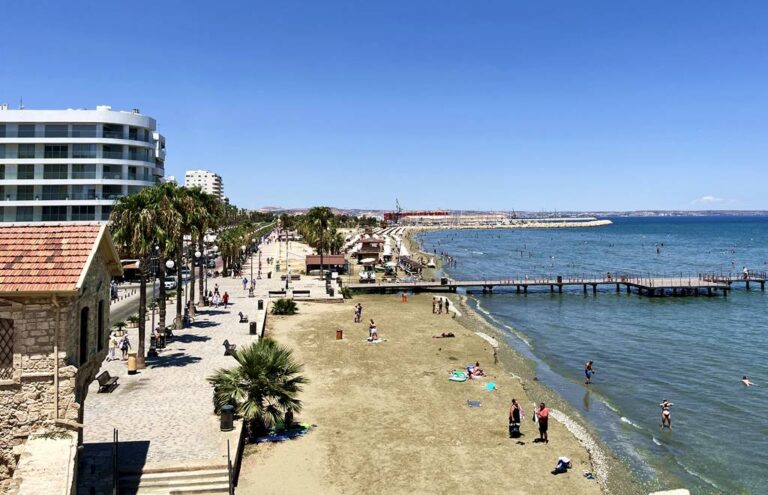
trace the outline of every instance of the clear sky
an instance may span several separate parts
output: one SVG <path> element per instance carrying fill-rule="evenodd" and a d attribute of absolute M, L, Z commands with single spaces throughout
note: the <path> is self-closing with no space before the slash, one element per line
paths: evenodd
<path fill-rule="evenodd" d="M 231 201 L 241 207 L 330 205 L 339 207 L 392 208 L 397 197 L 404 208 L 494 209 L 503 210 L 768 209 L 768 3 L 764 0 L 717 1 L 655 0 L 532 0 L 243 1 L 1 1 L 0 100 L 16 107 L 21 95 L 27 108 L 93 107 L 103 103 L 125 111 L 135 107 L 156 119 L 167 140 L 166 174 L 182 177 L 185 169 L 205 168 L 219 172 Z"/>

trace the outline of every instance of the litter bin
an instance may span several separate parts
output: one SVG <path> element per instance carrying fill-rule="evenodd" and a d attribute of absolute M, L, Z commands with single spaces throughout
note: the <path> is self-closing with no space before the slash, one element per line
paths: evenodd
<path fill-rule="evenodd" d="M 562 283 L 562 276 L 559 276 L 558 274 L 557 279 L 557 283 L 560 284 Z"/>
<path fill-rule="evenodd" d="M 259 310 L 263 310 L 264 308 L 264 301 L 263 299 L 259 299 L 257 305 L 257 309 Z"/>
<path fill-rule="evenodd" d="M 335 293 L 334 287 L 333 289 L 332 287 L 328 289 L 328 293 L 331 298 L 333 298 Z"/>
<path fill-rule="evenodd" d="M 252 335 L 256 335 L 257 333 L 257 322 L 255 321 L 249 323 L 249 333 Z"/>
<path fill-rule="evenodd" d="M 272 273 L 271 271 L 267 273 L 267 278 L 270 279 L 272 278 Z"/>
<path fill-rule="evenodd" d="M 337 329 L 336 332 L 336 340 L 342 340 L 343 338 L 343 330 L 341 329 Z"/>
<path fill-rule="evenodd" d="M 448 283 L 448 278 L 444 277 L 442 277 L 440 281 L 441 281 L 441 285 L 447 285 Z"/>
<path fill-rule="evenodd" d="M 128 370 L 128 374 L 131 375 L 136 374 L 137 370 L 137 351 L 129 351 L 128 354 L 127 366 Z"/>
<path fill-rule="evenodd" d="M 220 431 L 232 431 L 234 428 L 233 420 L 234 422 L 234 407 L 231 405 L 226 405 L 221 408 L 220 427 Z"/>

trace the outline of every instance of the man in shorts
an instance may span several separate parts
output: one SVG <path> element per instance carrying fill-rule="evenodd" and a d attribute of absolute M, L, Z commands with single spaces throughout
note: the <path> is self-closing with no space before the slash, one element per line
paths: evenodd
<path fill-rule="evenodd" d="M 539 407 L 536 411 L 536 417 L 538 420 L 540 437 L 539 438 L 540 442 L 548 443 L 548 437 L 547 433 L 548 429 L 548 423 L 549 411 L 547 407 L 546 409 L 545 403 L 541 402 Z"/>

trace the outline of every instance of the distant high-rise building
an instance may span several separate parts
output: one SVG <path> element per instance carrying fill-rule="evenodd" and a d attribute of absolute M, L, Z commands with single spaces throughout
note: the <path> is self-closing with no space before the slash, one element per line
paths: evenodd
<path fill-rule="evenodd" d="M 131 111 L 114 111 L 108 106 L 99 106 L 94 110 L 14 110 L 0 104 L 0 221 L 11 222 L 60 221 L 106 221 L 117 199 L 158 183 L 164 174 L 165 138 L 156 131 L 156 121 L 135 109 Z"/>
<path fill-rule="evenodd" d="M 205 170 L 190 170 L 185 172 L 185 179 L 184 186 L 188 188 L 197 187 L 201 188 L 203 192 L 216 196 L 220 200 L 224 201 L 223 184 L 221 176 L 213 172 Z"/>

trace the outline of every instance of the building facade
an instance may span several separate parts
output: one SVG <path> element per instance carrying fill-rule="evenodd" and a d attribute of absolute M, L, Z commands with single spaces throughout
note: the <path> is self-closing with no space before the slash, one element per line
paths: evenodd
<path fill-rule="evenodd" d="M 141 114 L 137 109 L 130 112 L 114 111 L 108 106 L 98 106 L 96 110 L 12 110 L 0 105 L 0 222 L 70 221 L 106 221 L 117 199 L 158 183 L 164 174 L 165 138 L 156 131 L 156 120 Z"/>
<path fill-rule="evenodd" d="M 79 434 L 88 386 L 94 379 L 106 354 L 109 334 L 110 280 L 123 272 L 105 223 L 75 224 L 56 224 L 0 225 L 0 493 L 15 493 L 25 482 L 15 475 L 18 458 L 24 454 L 27 439 L 37 435 L 68 431 Z M 49 468 L 71 471 L 73 467 L 65 465 Z M 27 472 L 28 479 L 38 477 Z"/>
<path fill-rule="evenodd" d="M 221 176 L 213 172 L 205 170 L 190 170 L 185 172 L 185 178 L 184 187 L 188 188 L 197 187 L 201 188 L 203 192 L 216 196 L 219 200 L 224 201 L 225 199 L 223 192 L 223 182 Z"/>

